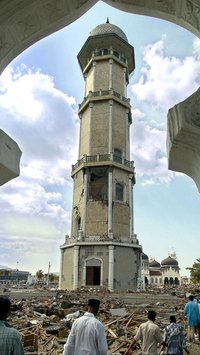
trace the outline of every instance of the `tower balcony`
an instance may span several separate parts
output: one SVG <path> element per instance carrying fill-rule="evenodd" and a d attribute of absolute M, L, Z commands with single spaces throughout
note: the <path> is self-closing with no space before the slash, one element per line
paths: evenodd
<path fill-rule="evenodd" d="M 119 93 L 112 89 L 108 89 L 110 90 L 105 90 L 93 91 L 95 92 L 90 91 L 88 95 L 85 97 L 84 98 L 81 104 L 79 104 L 79 111 L 78 113 L 80 114 L 84 108 L 86 106 L 91 102 L 102 100 L 112 100 L 112 99 L 118 102 L 127 108 L 130 108 L 130 99 L 125 97 Z"/>
<path fill-rule="evenodd" d="M 80 159 L 79 159 L 75 165 L 72 165 L 72 176 L 79 170 L 84 167 L 97 166 L 113 165 L 117 167 L 122 168 L 127 171 L 131 173 L 135 173 L 134 161 L 130 161 L 124 158 L 117 155 L 110 153 L 112 154 L 107 154 L 87 155 L 86 154 Z"/>

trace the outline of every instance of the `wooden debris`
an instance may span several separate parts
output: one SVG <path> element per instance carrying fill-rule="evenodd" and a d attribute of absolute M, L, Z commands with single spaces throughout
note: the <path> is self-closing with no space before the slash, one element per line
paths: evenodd
<path fill-rule="evenodd" d="M 12 306 L 12 313 L 8 322 L 20 332 L 25 351 L 25 355 L 61 355 L 68 335 L 70 330 L 67 326 L 69 322 L 73 323 L 74 319 L 84 313 L 87 308 L 87 301 L 90 297 L 97 297 L 102 300 L 98 317 L 104 325 L 108 342 L 109 354 L 123 354 L 129 348 L 138 327 L 141 323 L 147 320 L 147 313 L 149 309 L 155 309 L 157 313 L 157 322 L 162 330 L 169 321 L 170 314 L 176 314 L 177 321 L 184 322 L 183 310 L 185 302 L 180 297 L 176 297 L 169 294 L 156 293 L 152 298 L 152 289 L 148 294 L 128 292 L 123 294 L 111 294 L 105 290 L 100 290 L 92 288 L 88 290 L 83 288 L 77 291 L 56 291 L 52 293 L 45 290 L 45 295 L 42 293 L 34 295 L 34 292 L 26 298 L 24 296 L 23 301 L 16 298 L 11 298 Z"/>

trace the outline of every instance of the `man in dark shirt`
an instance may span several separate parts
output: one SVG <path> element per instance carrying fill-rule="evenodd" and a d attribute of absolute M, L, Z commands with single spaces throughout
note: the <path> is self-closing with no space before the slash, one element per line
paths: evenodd
<path fill-rule="evenodd" d="M 3 355 L 24 355 L 24 352 L 19 332 L 15 329 L 7 326 L 6 324 L 6 320 L 8 315 L 10 311 L 11 304 L 9 299 L 4 297 L 0 297 L 0 354 Z"/>

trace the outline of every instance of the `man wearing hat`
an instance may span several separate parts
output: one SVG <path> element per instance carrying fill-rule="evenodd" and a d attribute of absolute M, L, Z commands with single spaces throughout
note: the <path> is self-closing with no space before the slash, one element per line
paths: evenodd
<path fill-rule="evenodd" d="M 89 299 L 88 304 L 88 311 L 82 316 L 75 320 L 73 324 L 69 335 L 66 343 L 64 347 L 63 355 L 107 355 L 108 351 L 106 337 L 104 327 L 103 325 L 96 317 L 99 309 L 100 301 L 96 299 Z"/>

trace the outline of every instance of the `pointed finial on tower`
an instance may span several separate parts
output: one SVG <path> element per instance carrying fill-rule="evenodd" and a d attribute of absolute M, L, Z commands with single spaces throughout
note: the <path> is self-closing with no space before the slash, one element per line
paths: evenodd
<path fill-rule="evenodd" d="M 106 23 L 109 23 L 109 18 L 107 16 L 107 20 Z"/>

